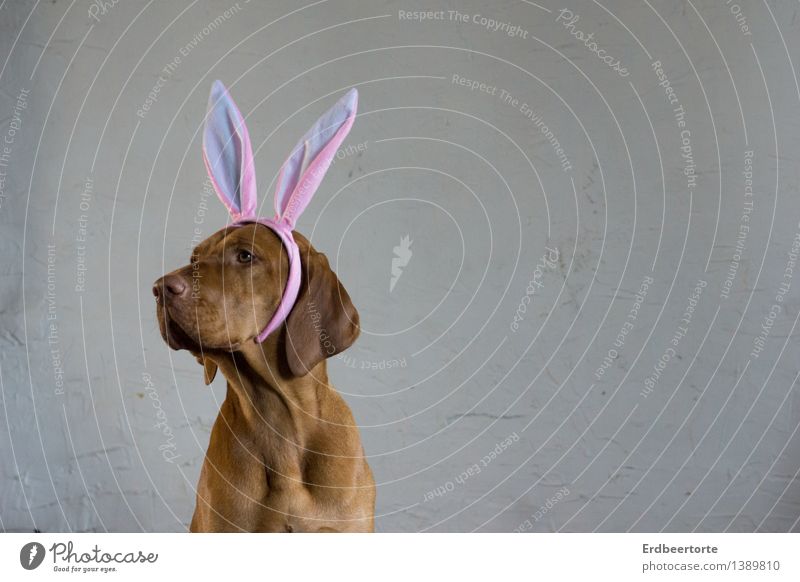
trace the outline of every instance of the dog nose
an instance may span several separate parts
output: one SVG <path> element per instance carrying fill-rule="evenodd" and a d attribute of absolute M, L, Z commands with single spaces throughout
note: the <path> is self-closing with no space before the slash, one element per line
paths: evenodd
<path fill-rule="evenodd" d="M 153 287 L 153 294 L 159 302 L 163 296 L 172 297 L 180 297 L 184 295 L 187 289 L 187 285 L 183 278 L 177 275 L 167 275 L 156 281 Z"/>

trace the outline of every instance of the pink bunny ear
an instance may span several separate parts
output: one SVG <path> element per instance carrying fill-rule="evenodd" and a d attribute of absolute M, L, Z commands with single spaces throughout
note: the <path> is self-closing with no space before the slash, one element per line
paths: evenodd
<path fill-rule="evenodd" d="M 350 130 L 355 118 L 358 99 L 357 89 L 353 88 L 346 94 L 314 124 L 298 143 L 284 164 L 278 177 L 275 195 L 275 207 L 277 218 L 293 229 L 297 219 L 305 209 L 321 182 L 342 142 Z"/>
<path fill-rule="evenodd" d="M 203 138 L 203 158 L 209 176 L 220 199 L 229 211 L 234 221 L 255 217 L 257 198 L 256 180 L 253 162 L 252 149 L 247 129 L 243 118 L 224 85 L 218 80 L 213 83 L 209 99 L 207 115 Z"/>

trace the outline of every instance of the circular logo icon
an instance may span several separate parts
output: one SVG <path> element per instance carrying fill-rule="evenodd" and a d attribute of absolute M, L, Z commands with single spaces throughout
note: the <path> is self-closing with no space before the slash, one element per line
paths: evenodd
<path fill-rule="evenodd" d="M 30 542 L 23 546 L 20 552 L 20 562 L 23 568 L 27 570 L 33 570 L 40 566 L 45 557 L 45 549 L 43 545 L 37 542 Z"/>

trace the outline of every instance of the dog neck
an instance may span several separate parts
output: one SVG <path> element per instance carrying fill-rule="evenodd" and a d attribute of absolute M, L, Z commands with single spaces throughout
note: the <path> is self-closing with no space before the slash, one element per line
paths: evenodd
<path fill-rule="evenodd" d="M 212 357 L 229 383 L 226 403 L 232 408 L 231 412 L 242 418 L 256 434 L 271 433 L 271 427 L 289 437 L 288 431 L 294 434 L 310 434 L 309 427 L 320 420 L 319 391 L 328 388 L 328 379 L 325 361 L 320 362 L 310 373 L 302 377 L 293 376 L 285 363 L 284 346 L 279 334 L 274 334 L 262 343 L 247 342 L 235 352 L 225 352 Z"/>

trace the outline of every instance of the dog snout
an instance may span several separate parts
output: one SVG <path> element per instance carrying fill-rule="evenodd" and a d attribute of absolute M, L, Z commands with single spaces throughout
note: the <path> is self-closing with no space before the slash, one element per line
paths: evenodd
<path fill-rule="evenodd" d="M 153 289 L 153 293 L 158 302 L 164 299 L 179 298 L 183 297 L 187 294 L 188 286 L 185 280 L 179 275 L 171 274 L 163 277 L 154 283 Z"/>

